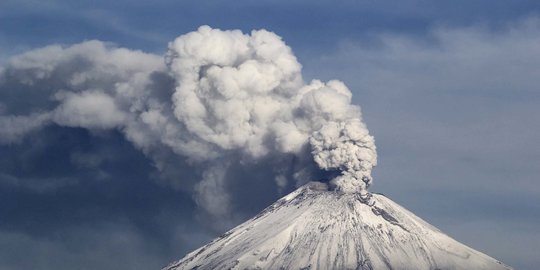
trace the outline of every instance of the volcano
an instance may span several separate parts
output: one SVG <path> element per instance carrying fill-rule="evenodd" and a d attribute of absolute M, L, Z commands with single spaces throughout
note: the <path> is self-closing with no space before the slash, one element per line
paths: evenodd
<path fill-rule="evenodd" d="M 512 268 L 484 254 L 458 242 L 383 195 L 377 194 L 360 195 L 359 193 L 346 193 L 337 191 L 320 182 L 311 182 L 282 198 L 251 219 L 236 227 L 204 246 L 188 254 L 182 259 L 167 266 L 163 270 L 204 269 L 404 269 L 418 270 L 425 269 L 479 269 L 494 270 Z"/>

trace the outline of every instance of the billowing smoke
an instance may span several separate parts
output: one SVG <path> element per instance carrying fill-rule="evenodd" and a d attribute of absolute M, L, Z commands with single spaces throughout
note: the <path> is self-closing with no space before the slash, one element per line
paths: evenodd
<path fill-rule="evenodd" d="M 298 186 L 310 180 L 331 181 L 340 191 L 365 193 L 372 180 L 371 171 L 376 164 L 376 154 L 374 142 L 361 118 L 360 107 L 351 104 L 352 94 L 342 82 L 334 80 L 325 83 L 317 80 L 307 83 L 303 81 L 300 65 L 289 47 L 276 34 L 263 30 L 253 31 L 248 35 L 238 30 L 224 31 L 203 26 L 198 30 L 179 37 L 169 44 L 169 49 L 165 57 L 119 48 L 97 41 L 88 41 L 68 47 L 52 46 L 34 50 L 13 58 L 0 74 L 0 143 L 16 143 L 26 134 L 51 124 L 95 130 L 114 129 L 123 133 L 125 137 L 152 159 L 160 171 L 167 165 L 167 151 L 182 158 L 193 167 L 203 168 L 193 189 L 196 193 L 196 201 L 211 214 L 217 216 L 226 214 L 230 209 L 226 183 L 234 180 L 231 167 L 248 166 L 270 160 L 285 160 L 289 162 L 276 162 L 274 170 L 277 188 L 284 188 L 291 179 Z M 284 167 L 293 167 L 292 172 Z"/>

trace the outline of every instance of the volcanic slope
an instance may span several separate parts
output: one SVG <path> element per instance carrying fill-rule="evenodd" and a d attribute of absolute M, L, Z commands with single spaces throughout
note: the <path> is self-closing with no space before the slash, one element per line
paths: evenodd
<path fill-rule="evenodd" d="M 382 195 L 372 194 L 367 198 L 363 198 L 357 193 L 341 193 L 329 190 L 326 184 L 311 182 L 277 201 L 256 216 L 163 269 L 170 270 L 193 269 L 415 269 L 472 269 L 481 270 L 513 269 L 496 260 L 456 241 L 394 202 Z"/>

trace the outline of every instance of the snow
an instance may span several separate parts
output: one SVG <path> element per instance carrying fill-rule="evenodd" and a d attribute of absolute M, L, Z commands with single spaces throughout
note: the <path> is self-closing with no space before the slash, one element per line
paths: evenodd
<path fill-rule="evenodd" d="M 164 268 L 164 270 L 199 269 L 416 269 L 484 269 L 494 270 L 511 268 L 484 254 L 459 243 L 397 204 L 382 195 L 374 194 L 368 199 L 357 193 L 345 193 L 329 190 L 324 184 L 312 182 L 306 185 L 279 200 L 256 216 L 226 233 L 205 246 L 194 251 L 178 261 Z"/>

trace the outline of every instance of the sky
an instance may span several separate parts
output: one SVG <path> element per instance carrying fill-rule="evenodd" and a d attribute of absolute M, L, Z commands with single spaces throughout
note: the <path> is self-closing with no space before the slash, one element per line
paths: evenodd
<path fill-rule="evenodd" d="M 363 118 L 377 145 L 378 165 L 374 169 L 371 191 L 382 193 L 459 241 L 519 269 L 535 269 L 540 262 L 536 252 L 540 247 L 540 167 L 536 164 L 540 157 L 540 88 L 540 3 L 536 1 L 398 1 L 237 1 L 46 1 L 5 0 L 0 3 L 0 71 L 25 64 L 17 55 L 51 45 L 66 49 L 75 44 L 87 44 L 72 50 L 98 50 L 105 43 L 104 56 L 116 48 L 126 48 L 146 61 L 130 63 L 142 72 L 160 66 L 170 42 L 204 24 L 224 30 L 239 29 L 246 33 L 264 28 L 279 35 L 292 50 L 301 64 L 303 79 L 342 80 L 352 92 L 352 103 L 361 106 Z M 159 269 L 242 222 L 294 188 L 294 183 L 279 185 L 274 182 L 276 171 L 269 163 L 270 157 L 246 166 L 234 163 L 231 177 L 239 179 L 227 187 L 231 209 L 211 212 L 197 195 L 197 181 L 201 176 L 219 174 L 219 165 L 201 162 L 196 165 L 166 149 L 145 149 L 126 136 L 125 131 L 87 123 L 91 128 L 80 127 L 65 119 L 24 133 L 10 133 L 2 126 L 0 142 L 0 269 Z M 51 94 L 66 85 L 59 79 L 33 84 L 15 83 L 6 73 L 0 76 L 0 116 L 38 114 L 35 108 L 46 108 L 55 102 L 78 101 L 72 96 Z M 54 50 L 40 50 L 38 55 L 45 66 L 54 60 Z M 154 90 L 158 92 L 171 84 L 166 78 L 156 78 Z M 92 92 L 97 100 L 107 104 L 108 100 L 97 92 Z M 66 74 L 81 65 L 67 66 Z M 29 74 L 17 73 L 20 79 Z"/>

